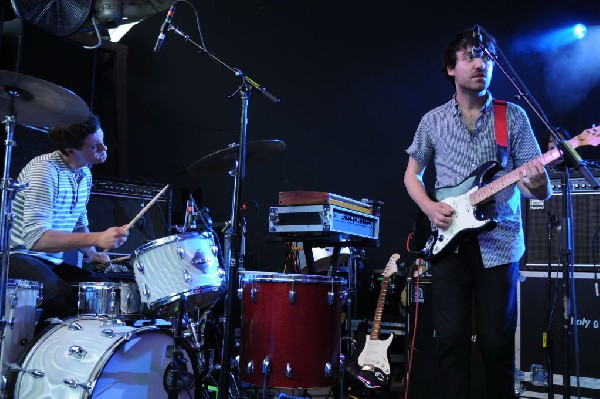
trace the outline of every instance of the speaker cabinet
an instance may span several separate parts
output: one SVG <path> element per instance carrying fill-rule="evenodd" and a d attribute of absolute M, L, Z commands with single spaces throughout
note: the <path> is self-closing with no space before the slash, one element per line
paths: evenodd
<path fill-rule="evenodd" d="M 94 180 L 88 207 L 89 231 L 102 231 L 113 226 L 120 226 L 130 223 L 147 204 L 165 187 L 153 184 L 144 184 L 121 181 L 100 179 Z M 110 253 L 116 255 L 130 255 L 136 249 L 146 243 L 169 235 L 171 230 L 171 189 L 167 189 L 157 200 L 134 224 L 129 231 L 128 240 L 119 248 L 111 249 Z"/>
<path fill-rule="evenodd" d="M 526 244 L 525 264 L 533 270 L 537 267 L 547 266 L 549 262 L 553 265 L 560 264 L 560 257 L 561 225 L 554 225 L 549 228 L 550 217 L 554 216 L 560 224 L 564 224 L 564 204 L 561 185 L 561 180 L 551 179 L 554 194 L 547 201 L 526 200 L 524 205 Z M 571 183 L 571 194 L 573 214 L 573 220 L 572 229 L 574 233 L 574 263 L 579 271 L 591 270 L 593 266 L 593 257 L 594 237 L 600 226 L 600 192 L 591 189 L 584 178 L 572 178 Z M 548 250 L 550 244 L 551 252 L 550 257 Z"/>
<path fill-rule="evenodd" d="M 518 365 L 522 371 L 529 371 L 531 364 L 541 364 L 546 368 L 546 356 L 551 354 L 554 374 L 561 374 L 570 366 L 570 375 L 577 376 L 575 353 L 579 355 L 579 369 L 581 377 L 600 378 L 600 370 L 598 361 L 600 354 L 600 302 L 594 293 L 596 280 L 593 273 L 575 272 L 571 291 L 575 291 L 575 302 L 571 314 L 576 317 L 577 335 L 573 333 L 573 321 L 568 321 L 572 334 L 570 338 L 570 364 L 565 364 L 565 343 L 564 328 L 563 288 L 562 273 L 552 273 L 550 282 L 546 272 L 522 271 L 524 278 L 519 286 L 519 321 L 516 340 Z M 543 335 L 545 328 L 547 314 L 551 314 L 550 335 L 545 347 L 543 345 Z M 600 397 L 600 385 L 596 384 L 597 391 L 593 397 Z M 552 288 L 550 298 L 549 307 L 547 303 L 549 286 Z"/>

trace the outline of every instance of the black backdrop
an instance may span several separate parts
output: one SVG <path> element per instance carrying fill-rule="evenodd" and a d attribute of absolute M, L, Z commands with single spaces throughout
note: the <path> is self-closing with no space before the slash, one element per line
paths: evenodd
<path fill-rule="evenodd" d="M 236 0 L 192 2 L 199 15 L 206 46 L 217 57 L 267 88 L 282 101 L 277 105 L 254 91 L 249 98 L 248 140 L 283 139 L 287 148 L 264 163 L 248 164 L 242 188 L 243 201 L 253 203 L 244 214 L 248 222 L 247 251 L 251 260 L 246 269 L 278 271 L 284 259 L 283 243 L 266 243 L 269 207 L 277 204 L 279 191 L 306 190 L 326 191 L 357 199 L 366 198 L 383 201 L 379 248 L 366 248 L 368 269 L 382 269 L 392 253 L 401 253 L 403 261 L 414 259 L 405 249 L 416 208 L 405 192 L 402 180 L 407 157 L 405 152 L 423 112 L 448 100 L 454 91 L 440 73 L 442 48 L 454 32 L 477 23 L 496 36 L 505 55 L 553 124 L 564 126 L 575 135 L 598 120 L 599 77 L 579 72 L 582 65 L 598 65 L 598 55 L 592 50 L 576 57 L 565 50 L 521 50 L 517 44 L 538 45 L 532 34 L 549 31 L 581 19 L 588 24 L 600 22 L 600 7 L 593 1 L 510 1 L 487 3 L 469 1 L 443 4 L 394 2 Z M 94 174 L 166 181 L 195 161 L 240 140 L 241 102 L 236 92 L 240 79 L 171 32 L 159 54 L 152 53 L 157 34 L 164 17 L 162 11 L 138 24 L 120 40 L 127 48 L 127 74 L 115 82 L 103 75 L 110 63 L 64 38 L 53 37 L 29 27 L 23 41 L 21 71 L 74 90 L 104 118 L 106 139 L 111 152 L 106 164 L 95 167 Z M 225 174 L 213 176 L 183 176 L 174 183 L 173 224 L 184 209 L 184 193 L 196 192 L 196 201 L 209 208 L 217 223 L 230 219 L 234 178 Z M 44 152 L 48 144 L 43 134 L 17 134 L 19 146 L 12 166 L 15 173 L 33 152 Z M 189 4 L 180 2 L 173 23 L 199 42 L 195 14 Z M 3 69 L 13 69 L 15 58 L 15 40 L 8 22 L 3 33 Z M 517 91 L 497 68 L 491 90 L 497 98 L 513 99 Z M 127 116 L 127 137 L 118 137 L 111 121 L 117 111 Z M 115 110 L 114 89 L 126 85 L 127 109 Z M 525 103 L 541 143 L 549 136 Z M 120 143 L 127 139 L 126 165 L 115 162 Z M 595 148 L 581 151 L 586 158 L 597 158 Z M 559 68 L 560 78 L 551 76 Z"/>

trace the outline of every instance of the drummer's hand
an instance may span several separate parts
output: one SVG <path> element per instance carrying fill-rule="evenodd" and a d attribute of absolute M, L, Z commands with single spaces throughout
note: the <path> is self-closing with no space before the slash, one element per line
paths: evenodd
<path fill-rule="evenodd" d="M 102 272 L 103 271 L 110 266 L 111 262 L 110 257 L 106 254 L 100 253 L 93 251 L 88 251 L 89 262 L 93 265 L 95 269 Z"/>
<path fill-rule="evenodd" d="M 127 239 L 129 232 L 126 228 L 126 225 L 119 227 L 112 227 L 100 233 L 98 242 L 95 246 L 107 249 L 120 247 Z"/>

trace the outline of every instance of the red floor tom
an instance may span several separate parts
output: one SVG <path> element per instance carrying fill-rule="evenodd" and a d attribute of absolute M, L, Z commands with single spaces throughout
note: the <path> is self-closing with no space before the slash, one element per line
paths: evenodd
<path fill-rule="evenodd" d="M 316 275 L 270 273 L 245 271 L 240 273 L 241 279 L 241 341 L 239 363 L 241 380 L 253 385 L 286 388 L 308 388 L 333 386 L 339 383 L 340 370 L 341 324 L 342 303 L 346 296 L 346 282 L 345 278 Z"/>

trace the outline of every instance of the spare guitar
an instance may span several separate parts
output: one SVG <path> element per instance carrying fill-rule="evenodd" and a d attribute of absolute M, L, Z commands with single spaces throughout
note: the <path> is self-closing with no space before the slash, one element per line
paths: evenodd
<path fill-rule="evenodd" d="M 455 212 L 451 224 L 445 230 L 432 224 L 424 213 L 419 209 L 417 215 L 413 240 L 414 244 L 414 249 L 420 252 L 423 259 L 431 261 L 454 249 L 459 240 L 467 234 L 475 234 L 495 228 L 497 222 L 492 218 L 488 218 L 483 211 L 483 207 L 491 202 L 492 197 L 500 191 L 518 182 L 523 174 L 524 166 L 515 169 L 494 181 L 487 182 L 499 169 L 499 162 L 491 161 L 482 165 L 457 186 L 440 188 L 429 194 L 433 200 L 445 202 L 454 208 Z M 568 144 L 574 149 L 580 146 L 590 145 L 595 146 L 600 143 L 600 126 L 585 130 L 574 138 L 568 140 Z M 555 148 L 537 158 L 544 166 L 560 158 L 562 154 Z"/>
<path fill-rule="evenodd" d="M 388 384 L 390 380 L 391 370 L 388 354 L 388 350 L 394 336 L 393 332 L 386 340 L 379 340 L 379 334 L 381 325 L 381 321 L 386 295 L 390 281 L 390 276 L 398 271 L 396 261 L 401 257 L 397 254 L 393 254 L 390 258 L 383 273 L 383 278 L 374 317 L 370 335 L 365 335 L 364 346 L 357 350 L 358 356 L 349 362 L 347 370 L 352 377 L 359 383 L 366 388 L 370 389 L 379 388 Z"/>

